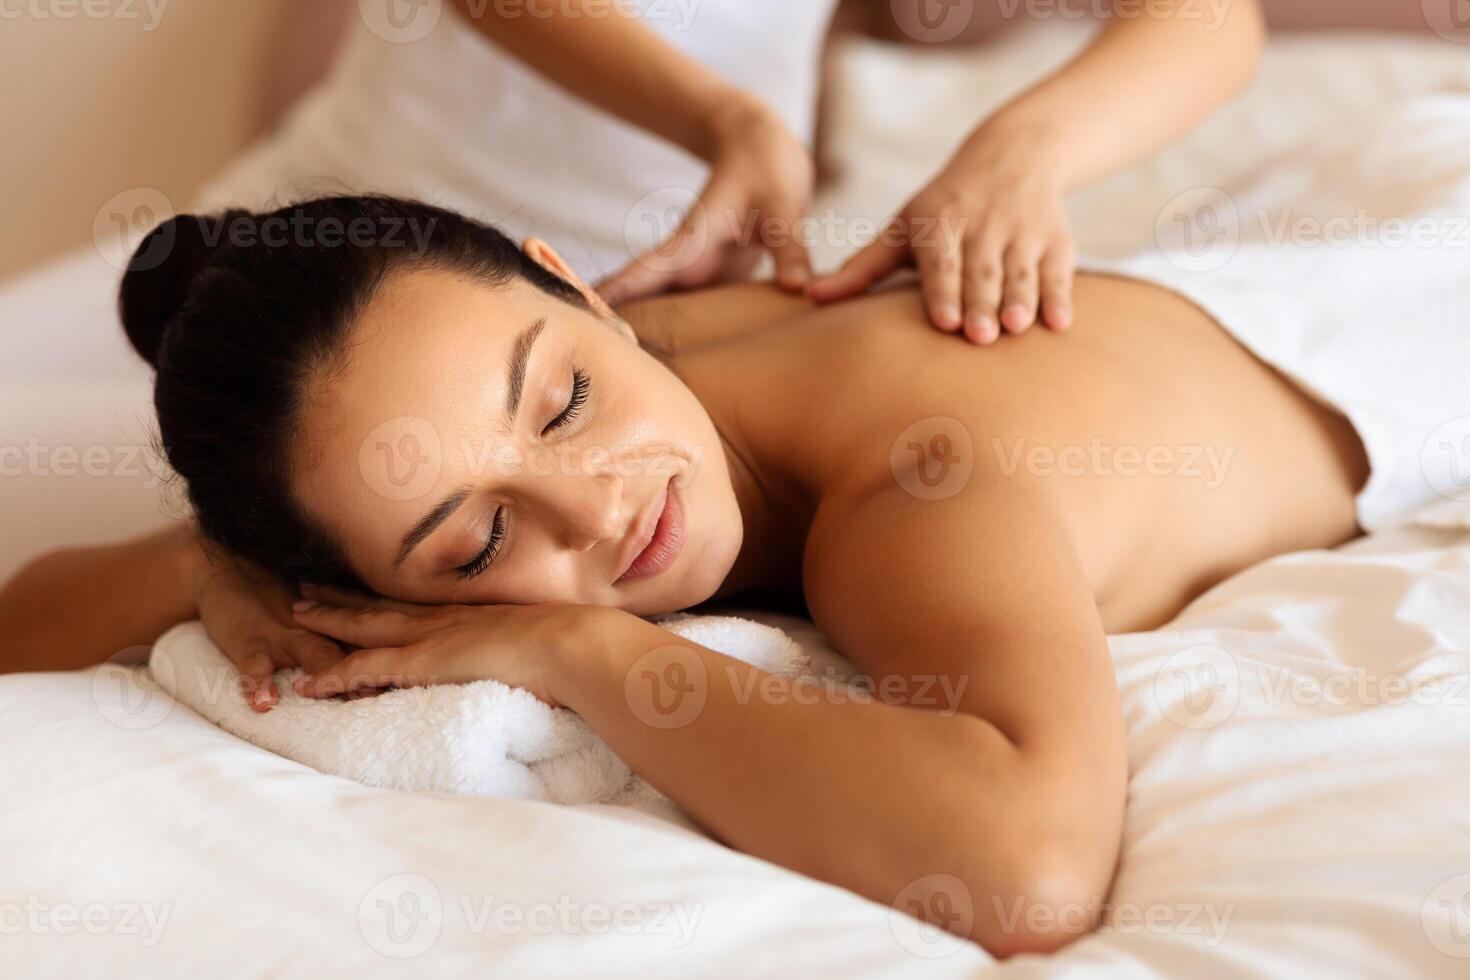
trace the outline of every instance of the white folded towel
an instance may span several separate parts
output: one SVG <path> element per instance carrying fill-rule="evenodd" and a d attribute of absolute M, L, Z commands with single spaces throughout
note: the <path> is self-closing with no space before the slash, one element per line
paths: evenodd
<path fill-rule="evenodd" d="M 176 626 L 156 642 L 148 664 L 154 677 L 171 696 L 227 731 L 268 750 L 328 774 L 343 776 L 375 787 L 517 797 L 564 803 L 636 803 L 664 798 L 628 768 L 580 718 L 568 710 L 552 708 L 525 691 L 494 681 L 397 690 L 354 700 L 312 700 L 296 694 L 291 684 L 300 669 L 281 670 L 275 676 L 281 701 L 266 714 L 247 707 L 234 669 L 197 621 Z M 805 648 L 779 627 L 739 617 L 677 614 L 658 620 L 670 632 L 785 678 L 820 673 L 845 679 L 844 662 L 821 643 L 814 629 L 797 618 L 762 615 L 808 637 Z"/>

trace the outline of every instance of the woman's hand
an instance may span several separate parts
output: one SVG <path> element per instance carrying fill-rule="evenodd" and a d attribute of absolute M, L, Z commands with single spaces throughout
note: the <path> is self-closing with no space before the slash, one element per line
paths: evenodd
<path fill-rule="evenodd" d="M 390 687 L 409 687 L 492 679 L 526 690 L 554 708 L 562 705 L 553 692 L 554 678 L 562 666 L 585 649 L 606 616 L 627 615 L 609 607 L 555 603 L 528 605 L 460 605 L 426 606 L 368 598 L 324 587 L 302 586 L 307 598 L 294 603 L 294 615 L 302 626 L 360 648 L 339 661 L 296 681 L 296 690 L 305 697 L 320 698 Z"/>
<path fill-rule="evenodd" d="M 282 583 L 259 568 L 239 560 L 217 557 L 201 563 L 194 587 L 198 614 L 211 638 L 240 672 L 246 702 L 257 712 L 268 712 L 280 699 L 270 676 L 278 669 L 299 666 L 310 674 L 327 669 L 346 655 L 338 643 L 298 625 L 291 614 L 294 596 Z"/>
<path fill-rule="evenodd" d="M 811 155 L 774 111 L 757 100 L 738 100 L 711 125 L 716 137 L 710 154 L 711 174 L 697 201 L 675 233 L 598 285 L 598 292 L 613 306 L 676 288 L 699 288 L 716 282 L 747 279 L 764 249 L 769 249 L 774 256 L 779 284 L 794 291 L 803 288 L 810 279 L 810 260 L 799 226 L 812 199 L 815 170 Z"/>
<path fill-rule="evenodd" d="M 945 169 L 892 220 L 877 240 L 853 256 L 837 273 L 814 282 L 807 291 L 813 299 L 825 303 L 859 294 L 904 264 L 918 265 L 925 304 L 932 324 L 945 332 L 961 331 L 970 342 L 987 345 L 997 339 L 1002 328 L 1018 335 L 1040 320 L 1056 331 L 1071 326 L 1075 249 L 1062 204 L 1065 185 L 1060 155 L 1047 140 L 984 125 L 971 136 Z"/>

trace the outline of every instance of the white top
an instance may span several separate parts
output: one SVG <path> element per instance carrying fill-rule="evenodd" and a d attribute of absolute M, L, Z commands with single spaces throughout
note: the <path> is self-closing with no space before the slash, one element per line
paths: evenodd
<path fill-rule="evenodd" d="M 432 2 L 398 24 L 362 10 L 328 79 L 301 102 L 278 132 L 254 148 L 206 187 L 196 207 L 254 207 L 333 191 L 378 191 L 418 197 L 475 215 L 518 237 L 531 234 L 547 239 L 588 279 L 611 273 L 672 228 L 673 210 L 701 188 L 708 173 L 705 164 L 669 143 L 622 122 L 566 93 L 484 38 L 446 4 Z M 730 82 L 765 99 L 810 146 L 816 109 L 820 52 L 835 0 L 632 0 L 652 30 Z"/>

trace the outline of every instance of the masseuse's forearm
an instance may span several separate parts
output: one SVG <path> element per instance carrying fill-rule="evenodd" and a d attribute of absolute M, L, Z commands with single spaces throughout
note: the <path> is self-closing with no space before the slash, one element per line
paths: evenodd
<path fill-rule="evenodd" d="M 513 3 L 455 0 L 455 6 L 484 36 L 560 87 L 622 120 L 661 137 L 707 160 L 713 152 L 721 129 L 736 110 L 752 101 L 698 62 L 673 47 L 619 5 L 593 0 L 517 0 Z"/>
<path fill-rule="evenodd" d="M 969 896 L 949 894 L 941 901 L 969 902 L 975 917 L 971 936 L 997 955 L 1057 947 L 1090 925 L 1074 920 L 1069 931 L 1028 932 L 1025 920 L 1007 922 L 1004 913 L 1033 906 L 1077 906 L 1106 892 L 1109 868 L 1095 881 L 1082 842 L 1070 841 L 1043 816 L 1062 791 L 995 727 L 974 715 L 874 701 L 817 697 L 817 688 L 781 680 L 628 615 L 599 630 L 591 652 L 568 661 L 552 684 L 555 698 L 579 714 L 619 755 L 713 834 L 738 849 L 860 893 L 891 905 L 927 875 L 952 875 L 964 883 Z M 677 663 L 649 651 L 678 647 Z"/>
<path fill-rule="evenodd" d="M 151 644 L 165 629 L 196 616 L 191 581 L 204 559 L 190 528 L 173 528 L 135 540 L 110 546 L 64 549 L 43 555 L 24 566 L 0 591 L 0 673 L 75 669 L 107 661 L 128 649 Z"/>
<path fill-rule="evenodd" d="M 1265 40 L 1264 22 L 1256 0 L 1222 0 L 1218 3 L 1186 0 L 1119 0 L 1118 11 L 1092 44 L 1058 72 L 1029 89 L 985 123 L 980 132 L 1041 147 L 1056 162 L 1064 188 L 1070 191 L 1139 161 L 1183 135 L 1247 85 L 1255 72 Z"/>

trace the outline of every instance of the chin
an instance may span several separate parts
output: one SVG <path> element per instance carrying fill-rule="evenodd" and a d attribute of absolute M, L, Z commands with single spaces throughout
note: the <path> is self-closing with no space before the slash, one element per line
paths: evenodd
<path fill-rule="evenodd" d="M 672 567 L 656 578 L 645 580 L 649 594 L 630 598 L 622 607 L 627 611 L 646 618 L 683 611 L 707 601 L 716 594 L 728 575 L 739 552 L 738 536 L 731 545 L 723 541 L 690 543 Z"/>

